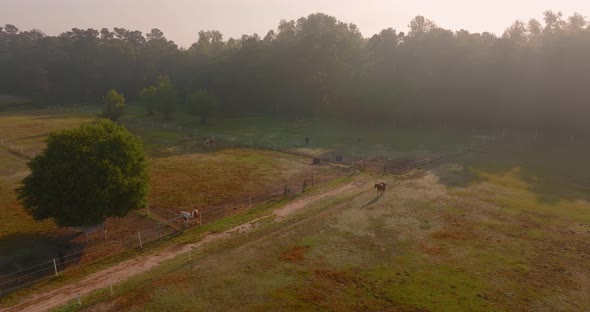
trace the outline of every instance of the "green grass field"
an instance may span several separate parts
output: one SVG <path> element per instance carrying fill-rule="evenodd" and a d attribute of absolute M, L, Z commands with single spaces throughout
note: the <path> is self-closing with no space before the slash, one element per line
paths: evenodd
<path fill-rule="evenodd" d="M 392 124 L 388 125 L 369 126 L 362 124 L 305 118 L 291 121 L 265 117 L 244 117 L 212 119 L 208 125 L 201 125 L 197 117 L 187 115 L 177 116 L 174 120 L 165 121 L 157 117 L 147 117 L 141 107 L 131 106 L 124 121 L 133 122 L 143 122 L 142 130 L 148 133 L 156 130 L 160 140 L 165 140 L 175 136 L 179 126 L 185 133 L 212 136 L 247 144 L 252 140 L 256 144 L 271 148 L 276 145 L 280 148 L 292 148 L 318 154 L 337 152 L 351 158 L 393 158 L 423 153 L 456 151 L 461 145 L 464 149 L 467 145 L 481 142 L 472 137 L 472 132 L 468 134 L 450 129 L 429 129 L 398 127 Z M 169 137 L 162 137 L 162 127 L 165 122 Z M 310 137 L 310 146 L 304 146 L 304 137 Z M 492 133 L 482 133 L 488 135 Z"/>
<path fill-rule="evenodd" d="M 590 236 L 590 169 L 586 163 L 590 150 L 582 144 L 554 141 L 499 141 L 478 147 L 474 151 L 451 158 L 429 170 L 421 170 L 399 181 L 390 176 L 378 177 L 368 172 L 340 183 L 354 183 L 355 189 L 310 204 L 303 212 L 281 222 L 268 222 L 247 235 L 234 235 L 231 239 L 206 245 L 192 260 L 175 259 L 144 275 L 138 276 L 116 287 L 116 295 L 113 299 L 104 290 L 84 299 L 82 310 L 315 310 L 483 311 L 580 310 L 590 305 L 586 294 L 590 292 L 590 251 L 587 243 Z M 254 117 L 218 120 L 207 126 L 194 126 L 197 119 L 188 117 L 168 123 L 166 129 L 145 126 L 152 120 L 132 109 L 126 119 L 142 120 L 144 124 L 129 122 L 129 128 L 143 139 L 148 153 L 151 179 L 150 203 L 160 207 L 215 205 L 257 192 L 263 186 L 276 184 L 309 173 L 308 161 L 295 156 L 253 149 L 236 149 L 224 144 L 205 150 L 200 140 L 201 135 L 214 135 L 236 141 L 253 139 L 302 149 L 303 137 L 310 136 L 311 146 L 306 148 L 316 152 L 345 151 L 351 155 L 361 153 L 374 158 L 395 158 L 425 152 L 441 152 L 474 142 L 472 136 L 448 131 L 433 132 L 419 129 L 361 129 L 355 126 L 312 120 L 288 122 Z M 26 160 L 0 148 L 0 254 L 4 263 L 26 251 L 15 247 L 25 245 L 41 254 L 59 233 L 51 222 L 37 223 L 26 215 L 15 201 L 13 190 L 27 173 Z M 40 150 L 49 131 L 71 127 L 95 117 L 81 114 L 48 114 L 43 111 L 0 112 L 0 134 L 30 150 Z M 376 197 L 371 183 L 377 179 L 391 182 L 384 197 Z M 204 236 L 201 232 L 189 232 L 174 241 L 185 242 Z M 218 224 L 227 225 L 252 218 L 245 215 Z M 74 303 L 61 310 L 79 310 Z M 321 192 L 339 184 L 333 184 L 314 191 Z"/>
<path fill-rule="evenodd" d="M 421 170 L 399 181 L 386 177 L 379 178 L 391 182 L 387 194 L 376 198 L 371 183 L 376 176 L 364 174 L 343 182 L 357 185 L 354 190 L 313 203 L 302 213 L 279 223 L 270 223 L 259 230 L 208 245 L 191 261 L 184 257 L 173 260 L 148 273 L 116 286 L 115 298 L 102 291 L 86 298 L 82 309 L 70 304 L 60 310 L 151 311 L 234 310 L 249 311 L 272 310 L 324 310 L 347 311 L 369 310 L 404 311 L 580 311 L 589 306 L 590 276 L 590 204 L 588 200 L 588 151 L 550 148 L 539 145 L 520 146 L 497 144 L 449 160 L 429 171 Z"/>

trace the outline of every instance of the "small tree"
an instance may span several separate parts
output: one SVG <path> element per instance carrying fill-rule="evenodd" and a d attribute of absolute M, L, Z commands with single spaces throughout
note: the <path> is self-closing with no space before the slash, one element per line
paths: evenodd
<path fill-rule="evenodd" d="M 153 115 L 154 111 L 161 112 L 163 115 L 164 119 L 170 119 L 173 112 L 174 114 L 177 98 L 177 93 L 168 76 L 160 76 L 159 81 L 157 86 L 151 86 L 142 90 L 140 93 L 140 101 L 146 108 L 148 115 Z"/>
<path fill-rule="evenodd" d="M 156 106 L 157 110 L 163 114 L 163 119 L 170 119 L 173 112 L 174 114 L 176 103 L 177 97 L 177 93 L 168 76 L 159 76 L 159 83 L 156 89 Z"/>
<path fill-rule="evenodd" d="M 148 115 L 151 116 L 155 113 L 154 112 L 156 105 L 156 95 L 157 91 L 156 87 L 152 86 L 145 88 L 140 92 L 140 102 L 145 108 Z"/>
<path fill-rule="evenodd" d="M 125 107 L 125 101 L 124 97 L 115 90 L 111 88 L 106 94 L 103 98 L 103 116 L 113 121 L 117 122 L 122 115 Z"/>
<path fill-rule="evenodd" d="M 85 124 L 78 128 L 51 133 L 47 141 L 47 146 L 44 151 L 27 164 L 32 172 L 22 181 L 22 186 L 17 189 L 18 198 L 27 212 L 37 220 L 53 218 L 58 226 L 84 226 L 102 223 L 107 217 L 123 217 L 131 210 L 144 205 L 148 184 L 148 176 L 146 170 L 146 160 L 141 141 L 121 126 L 109 120 L 102 120 L 92 124 Z"/>
<path fill-rule="evenodd" d="M 218 102 L 216 97 L 210 94 L 204 89 L 198 89 L 187 96 L 186 102 L 190 113 L 201 117 L 201 124 L 206 124 L 208 119 L 210 115 L 218 106 Z"/>

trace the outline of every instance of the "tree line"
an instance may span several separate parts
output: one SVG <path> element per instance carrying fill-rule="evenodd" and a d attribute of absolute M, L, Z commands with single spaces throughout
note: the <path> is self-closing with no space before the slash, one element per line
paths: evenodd
<path fill-rule="evenodd" d="M 362 36 L 357 26 L 320 13 L 290 21 L 282 20 L 277 28 L 262 36 L 255 34 L 225 40 L 219 31 L 200 31 L 196 42 L 187 48 L 180 48 L 156 28 L 147 33 L 120 28 L 95 30 L 74 28 L 57 36 L 47 36 L 38 30 L 22 31 L 10 24 L 0 28 L 0 93 L 30 95 L 38 104 L 60 102 L 98 102 L 110 88 L 120 91 L 127 99 L 145 104 L 147 113 L 169 118 L 179 113 L 194 113 L 205 122 L 212 112 L 225 115 L 256 113 L 289 117 L 316 116 L 364 121 L 427 126 L 484 127 L 516 127 L 562 131 L 587 131 L 586 116 L 590 116 L 590 59 L 590 27 L 586 18 L 578 14 L 567 17 L 548 10 L 542 20 L 516 21 L 500 36 L 488 32 L 472 33 L 466 30 L 453 31 L 439 27 L 431 20 L 418 16 L 411 20 L 407 34 L 388 28 L 368 38 Z"/>

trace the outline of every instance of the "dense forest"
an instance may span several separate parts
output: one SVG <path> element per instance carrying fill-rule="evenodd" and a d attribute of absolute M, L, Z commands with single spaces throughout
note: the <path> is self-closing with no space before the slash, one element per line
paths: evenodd
<path fill-rule="evenodd" d="M 54 105 L 58 103 L 97 103 L 108 89 L 116 89 L 129 100 L 141 102 L 140 94 L 146 95 L 160 86 L 167 90 L 166 102 L 154 108 L 166 118 L 174 118 L 174 114 L 188 112 L 199 113 L 199 109 L 191 109 L 191 102 L 206 95 L 218 113 L 233 114 L 261 113 L 276 116 L 316 116 L 401 124 L 512 127 L 569 131 L 586 131 L 590 127 L 586 119 L 590 114 L 590 25 L 579 13 L 568 17 L 549 11 L 544 13 L 544 21 L 515 22 L 499 37 L 490 33 L 471 33 L 466 30 L 450 31 L 421 16 L 412 19 L 407 33 L 388 28 L 369 38 L 364 38 L 356 26 L 324 14 L 313 14 L 294 21 L 281 21 L 277 29 L 262 36 L 255 34 L 225 40 L 219 31 L 201 31 L 190 48 L 180 48 L 156 28 L 147 33 L 120 28 L 108 29 L 73 29 L 58 36 L 47 36 L 38 30 L 21 31 L 12 24 L 0 28 L 0 93 L 31 96 L 39 105 Z"/>

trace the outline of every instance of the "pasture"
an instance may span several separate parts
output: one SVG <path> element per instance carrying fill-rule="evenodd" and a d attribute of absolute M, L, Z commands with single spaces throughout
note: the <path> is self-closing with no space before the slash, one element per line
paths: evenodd
<path fill-rule="evenodd" d="M 174 217 L 167 210 L 192 209 L 231 203 L 252 196 L 266 195 L 266 188 L 287 183 L 310 174 L 329 177 L 338 173 L 329 166 L 309 166 L 310 160 L 291 155 L 253 149 L 234 148 L 220 144 L 205 150 L 198 138 L 171 135 L 166 131 L 144 131 L 132 128 L 144 141 L 149 156 L 150 192 L 148 200 L 153 209 L 160 208 L 166 218 Z M 50 131 L 71 128 L 95 118 L 93 114 L 70 113 L 66 114 L 42 110 L 0 112 L 0 136 L 5 144 L 0 147 L 0 247 L 0 276 L 44 262 L 51 261 L 58 253 L 58 245 L 67 246 L 66 255 L 82 253 L 71 261 L 78 263 L 86 263 L 109 254 L 114 250 L 124 250 L 126 246 L 121 240 L 144 230 L 157 228 L 160 220 L 141 209 L 125 218 L 108 220 L 108 233 L 106 242 L 96 233 L 89 243 L 78 231 L 56 228 L 52 222 L 37 222 L 27 215 L 17 202 L 14 190 L 28 173 L 26 165 L 28 158 L 17 155 L 22 147 L 25 154 L 31 156 L 42 151 L 45 139 Z"/>
<path fill-rule="evenodd" d="M 229 141 L 241 142 L 247 146 L 251 141 L 256 145 L 268 148 L 292 149 L 318 155 L 333 153 L 340 153 L 346 160 L 362 158 L 381 159 L 394 159 L 402 157 L 420 158 L 422 154 L 456 151 L 459 147 L 464 149 L 470 144 L 481 143 L 481 140 L 472 138 L 476 134 L 494 135 L 493 130 L 487 129 L 473 129 L 472 134 L 446 127 L 442 127 L 438 129 L 422 128 L 418 126 L 399 126 L 393 123 L 372 125 L 348 123 L 331 120 L 324 120 L 309 118 L 289 120 L 282 118 L 271 118 L 259 116 L 244 116 L 232 118 L 215 118 L 205 125 L 200 125 L 198 117 L 187 115 L 179 116 L 171 121 L 164 121 L 160 118 L 146 116 L 142 107 L 131 106 L 124 122 L 144 122 L 143 131 L 149 132 L 156 128 L 161 134 L 162 125 L 166 124 L 169 136 L 174 136 L 174 132 L 180 125 L 187 134 L 195 133 L 220 138 Z M 305 145 L 305 137 L 309 137 L 309 145 Z M 160 134 L 160 140 L 170 139 Z"/>
<path fill-rule="evenodd" d="M 57 310 L 69 311 L 217 310 L 327 310 L 348 311 L 371 310 L 420 311 L 580 311 L 589 306 L 590 280 L 590 221 L 588 149 L 582 146 L 570 147 L 556 142 L 551 148 L 540 144 L 517 145 L 500 143 L 460 155 L 428 170 L 419 170 L 400 179 L 389 176 L 377 178 L 390 183 L 384 196 L 378 197 L 372 186 L 377 176 L 365 173 L 341 182 L 350 185 L 346 190 L 307 204 L 306 208 L 282 221 L 269 222 L 247 233 L 236 233 L 227 239 L 212 242 L 195 251 L 192 260 L 183 255 L 147 273 L 131 279 L 115 287 L 115 297 L 111 297 L 105 289 L 85 298 L 82 309 L 74 303 Z"/>

